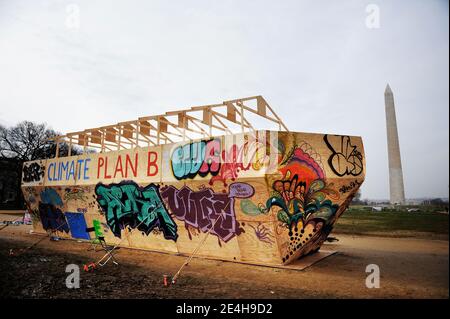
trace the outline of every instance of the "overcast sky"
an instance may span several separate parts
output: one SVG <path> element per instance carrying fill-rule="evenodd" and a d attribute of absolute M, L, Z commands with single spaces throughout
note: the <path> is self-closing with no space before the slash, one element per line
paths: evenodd
<path fill-rule="evenodd" d="M 449 82 L 448 1 L 415 1 L 247 1 L 56 1 L 0 1 L 0 124 L 13 125 L 22 120 L 45 122 L 62 133 L 134 119 L 140 116 L 157 114 L 190 106 L 214 103 L 245 96 L 263 95 L 292 131 L 332 133 L 363 136 L 367 162 L 367 176 L 362 189 L 363 198 L 388 199 L 388 174 L 384 95 L 385 85 L 389 83 L 394 93 L 404 174 L 406 197 L 449 197 Z"/>

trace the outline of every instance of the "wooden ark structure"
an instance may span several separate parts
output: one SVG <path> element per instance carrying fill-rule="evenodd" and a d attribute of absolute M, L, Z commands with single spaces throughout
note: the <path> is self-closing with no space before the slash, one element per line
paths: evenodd
<path fill-rule="evenodd" d="M 77 156 L 58 157 L 59 147 L 55 158 L 25 163 L 23 167 L 22 190 L 33 219 L 33 227 L 36 232 L 56 231 L 60 237 L 90 240 L 92 235 L 85 231 L 95 223 L 102 225 L 106 241 L 126 247 L 190 255 L 205 236 L 209 235 L 197 254 L 203 257 L 268 265 L 284 265 L 319 249 L 331 231 L 335 222 L 344 211 L 364 180 L 366 165 L 361 137 L 290 132 L 263 97 L 257 96 L 178 111 L 59 136 L 55 140 L 58 146 L 64 143 L 81 146 L 85 152 Z M 275 130 L 256 130 L 262 121 L 275 124 Z"/>

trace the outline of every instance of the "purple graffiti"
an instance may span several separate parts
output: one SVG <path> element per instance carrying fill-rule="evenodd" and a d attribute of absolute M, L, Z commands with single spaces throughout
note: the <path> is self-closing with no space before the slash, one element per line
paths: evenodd
<path fill-rule="evenodd" d="M 166 203 L 169 210 L 178 220 L 184 221 L 186 226 L 191 226 L 205 233 L 214 225 L 211 234 L 215 235 L 225 242 L 227 242 L 235 236 L 239 235 L 243 231 L 240 227 L 236 219 L 234 208 L 234 198 L 225 193 L 214 193 L 212 189 L 206 188 L 198 191 L 194 191 L 185 185 L 179 190 L 173 186 L 166 186 L 160 189 L 161 196 Z"/>
<path fill-rule="evenodd" d="M 257 226 L 249 225 L 255 232 L 255 235 L 260 241 L 268 244 L 271 245 L 274 243 L 274 239 L 273 235 L 270 230 L 270 229 L 265 226 L 260 222 L 259 222 Z"/>

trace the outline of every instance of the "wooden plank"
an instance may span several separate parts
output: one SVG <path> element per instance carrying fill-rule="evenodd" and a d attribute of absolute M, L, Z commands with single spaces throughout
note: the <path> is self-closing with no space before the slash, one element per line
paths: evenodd
<path fill-rule="evenodd" d="M 117 130 L 114 128 L 107 128 L 106 130 L 106 134 L 105 139 L 106 141 L 116 143 L 117 135 Z"/>
<path fill-rule="evenodd" d="M 122 137 L 129 138 L 127 139 L 131 139 L 133 138 L 133 134 L 135 131 L 134 127 L 133 126 L 129 124 L 124 124 L 122 128 Z"/>
<path fill-rule="evenodd" d="M 257 99 L 257 111 L 258 115 L 265 116 L 266 116 L 266 103 L 264 99 L 263 100 L 261 96 L 258 96 Z"/>
<path fill-rule="evenodd" d="M 90 139 L 91 143 L 100 144 L 102 143 L 102 133 L 100 131 L 96 130 L 95 131 L 91 131 L 91 135 Z"/>
<path fill-rule="evenodd" d="M 232 103 L 228 103 L 226 104 L 227 108 L 227 116 L 226 118 L 230 121 L 236 123 L 236 110 L 233 104 Z"/>

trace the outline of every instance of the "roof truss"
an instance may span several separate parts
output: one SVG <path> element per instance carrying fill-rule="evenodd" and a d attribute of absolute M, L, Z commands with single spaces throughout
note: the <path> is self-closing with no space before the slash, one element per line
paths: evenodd
<path fill-rule="evenodd" d="M 72 132 L 53 138 L 57 146 L 56 156 L 58 157 L 60 143 L 65 142 L 69 144 L 69 157 L 72 145 L 80 145 L 85 152 L 89 147 L 104 152 L 148 146 L 154 146 L 182 141 L 204 138 L 209 138 L 216 135 L 223 135 L 241 132 L 253 132 L 261 119 L 278 125 L 278 130 L 290 131 L 262 96 L 255 96 L 226 101 L 220 104 L 197 106 L 177 111 L 173 111 L 158 115 L 140 117 L 136 120 L 119 123 L 112 125 L 88 129 L 77 132 Z M 259 119 L 255 124 L 254 117 Z"/>

